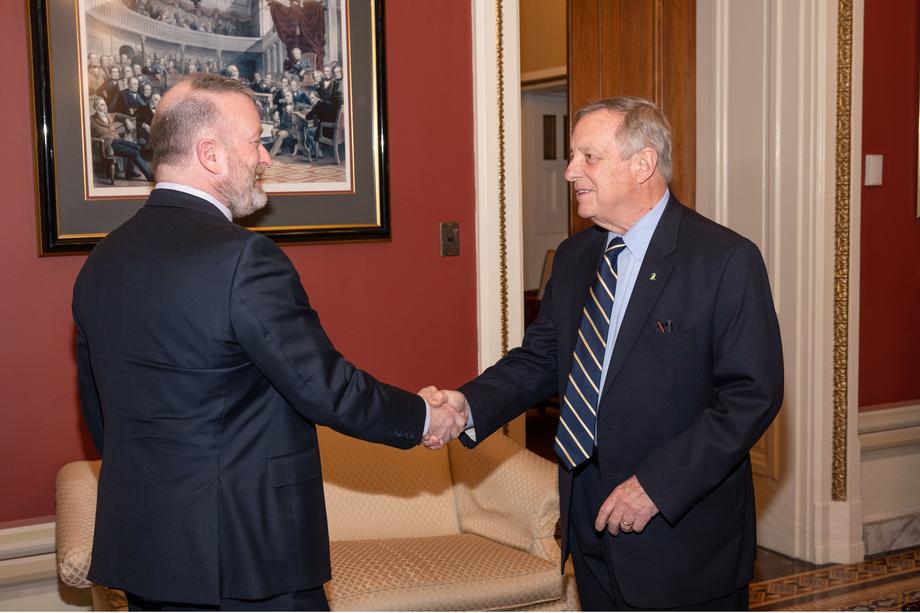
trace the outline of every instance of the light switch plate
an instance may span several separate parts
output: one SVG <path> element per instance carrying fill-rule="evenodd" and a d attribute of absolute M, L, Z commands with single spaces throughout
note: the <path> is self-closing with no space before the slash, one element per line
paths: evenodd
<path fill-rule="evenodd" d="M 883 164 L 883 156 L 879 154 L 865 155 L 865 167 L 864 186 L 882 186 Z"/>
<path fill-rule="evenodd" d="M 440 222 L 440 256 L 460 256 L 460 230 L 458 222 Z"/>

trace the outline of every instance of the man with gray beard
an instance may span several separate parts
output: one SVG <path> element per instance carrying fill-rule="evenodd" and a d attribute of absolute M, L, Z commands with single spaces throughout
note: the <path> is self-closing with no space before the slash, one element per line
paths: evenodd
<path fill-rule="evenodd" d="M 328 610 L 322 584 L 330 578 L 329 545 L 316 425 L 326 425 L 350 436 L 408 449 L 431 437 L 444 441 L 458 436 L 467 421 L 466 415 L 445 407 L 432 408 L 418 395 L 384 384 L 350 364 L 325 335 L 292 264 L 274 241 L 231 222 L 261 209 L 267 202 L 259 177 L 273 162 L 261 142 L 261 122 L 249 89 L 239 81 L 211 74 L 195 74 L 164 94 L 152 125 L 151 138 L 156 186 L 143 208 L 96 246 L 77 278 L 73 298 L 79 387 L 84 419 L 103 462 L 100 473 L 90 581 L 124 590 L 132 610 Z"/>

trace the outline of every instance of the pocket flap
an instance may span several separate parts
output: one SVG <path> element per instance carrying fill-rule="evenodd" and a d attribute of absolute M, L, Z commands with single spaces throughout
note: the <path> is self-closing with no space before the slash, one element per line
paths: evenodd
<path fill-rule="evenodd" d="M 321 465 L 319 459 L 318 448 L 313 448 L 283 456 L 267 459 L 267 468 L 270 482 L 273 487 L 281 487 L 321 477 Z"/>

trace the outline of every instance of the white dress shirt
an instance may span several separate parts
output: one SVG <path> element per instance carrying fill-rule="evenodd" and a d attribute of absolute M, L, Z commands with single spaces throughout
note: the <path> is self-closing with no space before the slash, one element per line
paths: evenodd
<path fill-rule="evenodd" d="M 186 193 L 197 197 L 206 200 L 220 210 L 223 215 L 232 222 L 232 215 L 229 208 L 211 195 L 203 191 L 193 187 L 182 184 L 166 182 L 159 182 L 155 184 L 155 189 L 167 189 Z"/>

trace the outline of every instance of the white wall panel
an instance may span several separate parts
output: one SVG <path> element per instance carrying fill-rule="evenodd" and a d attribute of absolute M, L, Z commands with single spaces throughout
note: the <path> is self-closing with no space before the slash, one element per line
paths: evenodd
<path fill-rule="evenodd" d="M 823 0 L 699 0 L 697 6 L 698 139 L 697 158 L 698 210 L 756 242 L 764 254 L 782 330 L 786 373 L 785 404 L 767 436 L 752 453 L 756 474 L 759 544 L 789 555 L 818 562 L 848 561 L 862 557 L 858 448 L 855 429 L 855 377 L 851 378 L 852 415 L 847 458 L 848 500 L 831 501 L 831 465 L 833 450 L 833 274 L 834 268 L 837 29 L 836 3 Z M 856 365 L 855 333 L 850 346 L 850 365 Z M 860 98 L 859 81 L 853 83 L 853 100 Z M 858 126 L 858 103 L 853 109 L 853 124 Z M 850 297 L 859 296 L 851 282 Z"/>

